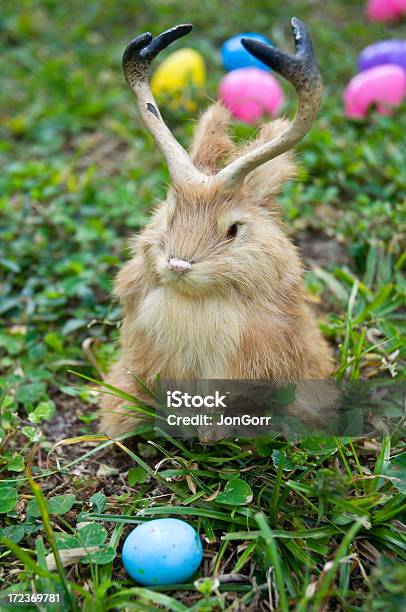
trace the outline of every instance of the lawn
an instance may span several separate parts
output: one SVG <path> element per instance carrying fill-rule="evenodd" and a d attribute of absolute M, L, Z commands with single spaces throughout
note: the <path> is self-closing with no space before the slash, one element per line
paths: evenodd
<path fill-rule="evenodd" d="M 163 437 L 144 425 L 135 441 L 123 436 L 120 445 L 96 436 L 98 396 L 88 378 L 100 380 L 116 356 L 120 309 L 110 296 L 114 275 L 128 256 L 128 239 L 147 222 L 151 208 L 164 194 L 169 179 L 166 166 L 140 120 L 121 71 L 121 54 L 130 39 L 147 30 L 157 33 L 177 23 L 190 22 L 196 27 L 186 43 L 204 54 L 209 76 L 204 93 L 196 96 L 196 110 L 160 109 L 179 140 L 187 145 L 199 112 L 215 96 L 222 72 L 218 48 L 227 37 L 247 29 L 267 34 L 280 48 L 291 49 L 289 20 L 294 14 L 307 23 L 313 36 L 325 88 L 322 110 L 313 129 L 297 149 L 301 175 L 280 196 L 282 215 L 292 238 L 300 248 L 306 264 L 306 286 L 319 316 L 321 329 L 334 348 L 337 381 L 356 383 L 361 380 L 399 383 L 406 375 L 404 247 L 406 224 L 405 105 L 389 118 L 372 113 L 366 122 L 350 122 L 343 114 L 342 90 L 355 73 L 357 53 L 376 40 L 404 37 L 405 24 L 386 26 L 368 23 L 363 16 L 364 2 L 347 0 L 278 2 L 274 0 L 183 2 L 179 0 L 73 0 L 67 3 L 44 0 L 3 0 L 0 24 L 1 73 L 0 162 L 0 416 L 0 582 L 3 593 L 60 593 L 64 603 L 32 603 L 32 610 L 252 610 L 400 610 L 406 608 L 406 456 L 404 439 L 397 433 L 372 437 L 226 440 L 209 447 Z M 201 572 L 186 584 L 144 589 L 128 578 L 121 564 L 122 539 L 138 523 L 161 516 L 185 518 L 199 531 L 205 552 Z M 254 128 L 236 125 L 235 137 L 248 138 Z M 295 100 L 291 89 L 284 85 L 290 114 Z M 227 497 L 232 481 L 245 495 Z M 81 558 L 67 558 L 66 550 L 80 548 Z M 54 565 L 48 567 L 46 557 L 53 554 Z"/>

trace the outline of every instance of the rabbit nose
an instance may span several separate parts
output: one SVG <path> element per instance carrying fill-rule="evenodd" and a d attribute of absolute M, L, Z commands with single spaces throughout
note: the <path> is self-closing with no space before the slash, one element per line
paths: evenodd
<path fill-rule="evenodd" d="M 181 259 L 175 258 L 170 258 L 169 261 L 169 265 L 171 269 L 172 270 L 179 273 L 184 273 L 190 270 L 192 265 L 188 262 Z"/>

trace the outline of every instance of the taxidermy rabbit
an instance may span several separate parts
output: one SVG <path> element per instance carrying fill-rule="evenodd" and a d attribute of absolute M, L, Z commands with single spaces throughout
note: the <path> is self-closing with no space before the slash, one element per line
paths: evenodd
<path fill-rule="evenodd" d="M 298 107 L 294 121 L 278 119 L 263 125 L 254 141 L 237 147 L 226 133 L 230 114 L 220 102 L 210 105 L 196 127 L 190 154 L 177 142 L 162 119 L 148 83 L 148 69 L 153 58 L 173 41 L 190 32 L 192 25 L 179 25 L 154 38 L 148 33 L 139 36 L 126 49 L 123 56 L 124 74 L 137 99 L 140 113 L 166 159 L 172 180 L 166 198 L 156 209 L 149 223 L 132 243 L 132 257 L 118 274 L 114 290 L 123 307 L 123 319 L 120 336 L 121 356 L 108 375 L 107 382 L 147 402 L 151 401 L 131 373 L 153 387 L 158 372 L 163 379 L 251 379 L 277 381 L 291 381 L 328 378 L 332 368 L 330 350 L 307 303 L 303 283 L 303 268 L 296 249 L 284 231 L 275 198 L 285 182 L 296 174 L 292 148 L 309 130 L 319 110 L 322 93 L 322 85 L 310 37 L 304 24 L 294 17 L 292 26 L 297 54 L 291 55 L 253 39 L 241 39 L 245 48 L 289 81 L 297 89 Z M 136 428 L 137 413 L 129 413 L 122 399 L 107 394 L 102 400 L 100 431 L 115 436 Z M 317 401 L 310 401 L 318 411 Z"/>

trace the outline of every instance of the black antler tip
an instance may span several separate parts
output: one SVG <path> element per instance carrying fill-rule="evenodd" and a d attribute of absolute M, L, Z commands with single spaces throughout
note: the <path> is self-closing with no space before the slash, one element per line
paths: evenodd
<path fill-rule="evenodd" d="M 291 20 L 292 29 L 295 45 L 297 57 L 302 57 L 307 59 L 307 61 L 311 61 L 315 62 L 313 46 L 311 38 L 308 30 L 306 26 L 299 18 L 293 17 Z"/>
<path fill-rule="evenodd" d="M 150 62 L 157 54 L 168 46 L 173 42 L 190 33 L 192 26 L 191 24 L 179 24 L 163 32 L 156 37 L 145 47 L 140 52 L 140 57 L 145 60 Z"/>
<path fill-rule="evenodd" d="M 189 33 L 192 31 L 193 27 L 194 26 L 190 23 L 185 23 L 187 24 L 180 24 L 177 26 L 175 27 L 180 28 L 182 28 L 183 29 L 185 33 Z"/>
<path fill-rule="evenodd" d="M 251 49 L 256 49 L 258 45 L 255 44 L 258 42 L 262 42 L 255 39 L 242 37 L 240 40 L 241 44 L 243 45 L 245 49 L 251 53 Z"/>
<path fill-rule="evenodd" d="M 153 40 L 153 36 L 149 31 L 140 35 L 131 41 L 127 46 L 123 54 L 122 60 L 123 66 L 127 63 L 135 56 L 139 54 L 140 50 L 147 46 Z"/>
<path fill-rule="evenodd" d="M 303 36 L 304 35 L 306 35 L 307 31 L 305 24 L 299 19 L 297 17 L 293 17 L 291 20 L 291 24 L 293 35 L 295 39 L 295 41 L 299 41 Z"/>
<path fill-rule="evenodd" d="M 279 71 L 280 58 L 284 55 L 276 48 L 269 44 L 252 38 L 242 38 L 241 43 L 248 52 L 274 70 Z"/>

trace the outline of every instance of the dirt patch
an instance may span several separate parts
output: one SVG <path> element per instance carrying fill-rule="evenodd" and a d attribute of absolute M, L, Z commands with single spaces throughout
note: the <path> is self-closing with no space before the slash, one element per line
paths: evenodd
<path fill-rule="evenodd" d="M 51 487 L 59 486 L 64 482 L 67 489 L 71 489 L 79 499 L 88 500 L 91 495 L 97 491 L 104 492 L 107 497 L 122 494 L 124 483 L 123 479 L 128 471 L 133 465 L 131 459 L 120 449 L 110 446 L 80 461 L 85 454 L 100 445 L 100 441 L 80 442 L 73 444 L 61 445 L 50 459 L 50 468 L 56 467 L 58 461 L 61 468 L 70 464 L 75 461 L 74 465 L 67 468 L 67 473 L 61 473 L 43 480 L 44 483 L 52 478 Z M 83 424 L 79 417 L 89 412 L 89 406 L 77 399 L 53 390 L 50 394 L 57 407 L 55 417 L 43 427 L 44 434 L 48 442 L 52 444 L 86 434 Z M 44 452 L 41 457 L 42 466 L 47 459 Z M 92 424 L 90 433 L 96 433 L 96 425 Z M 45 488 L 49 488 L 48 481 Z M 100 473 L 101 467 L 105 468 Z"/>
<path fill-rule="evenodd" d="M 310 269 L 315 267 L 333 265 L 351 265 L 351 260 L 344 245 L 339 243 L 336 239 L 323 233 L 313 233 L 311 234 L 302 232 L 295 237 L 295 242 L 299 249 L 301 255 L 308 265 Z"/>
<path fill-rule="evenodd" d="M 86 413 L 86 408 L 84 404 L 76 398 L 71 397 L 62 393 L 56 389 L 50 389 L 50 398 L 55 402 L 57 408 L 56 413 L 52 421 L 44 423 L 43 427 L 43 431 L 46 437 L 50 442 L 55 443 L 60 440 L 80 435 L 80 429 L 84 426 L 79 417 Z"/>

